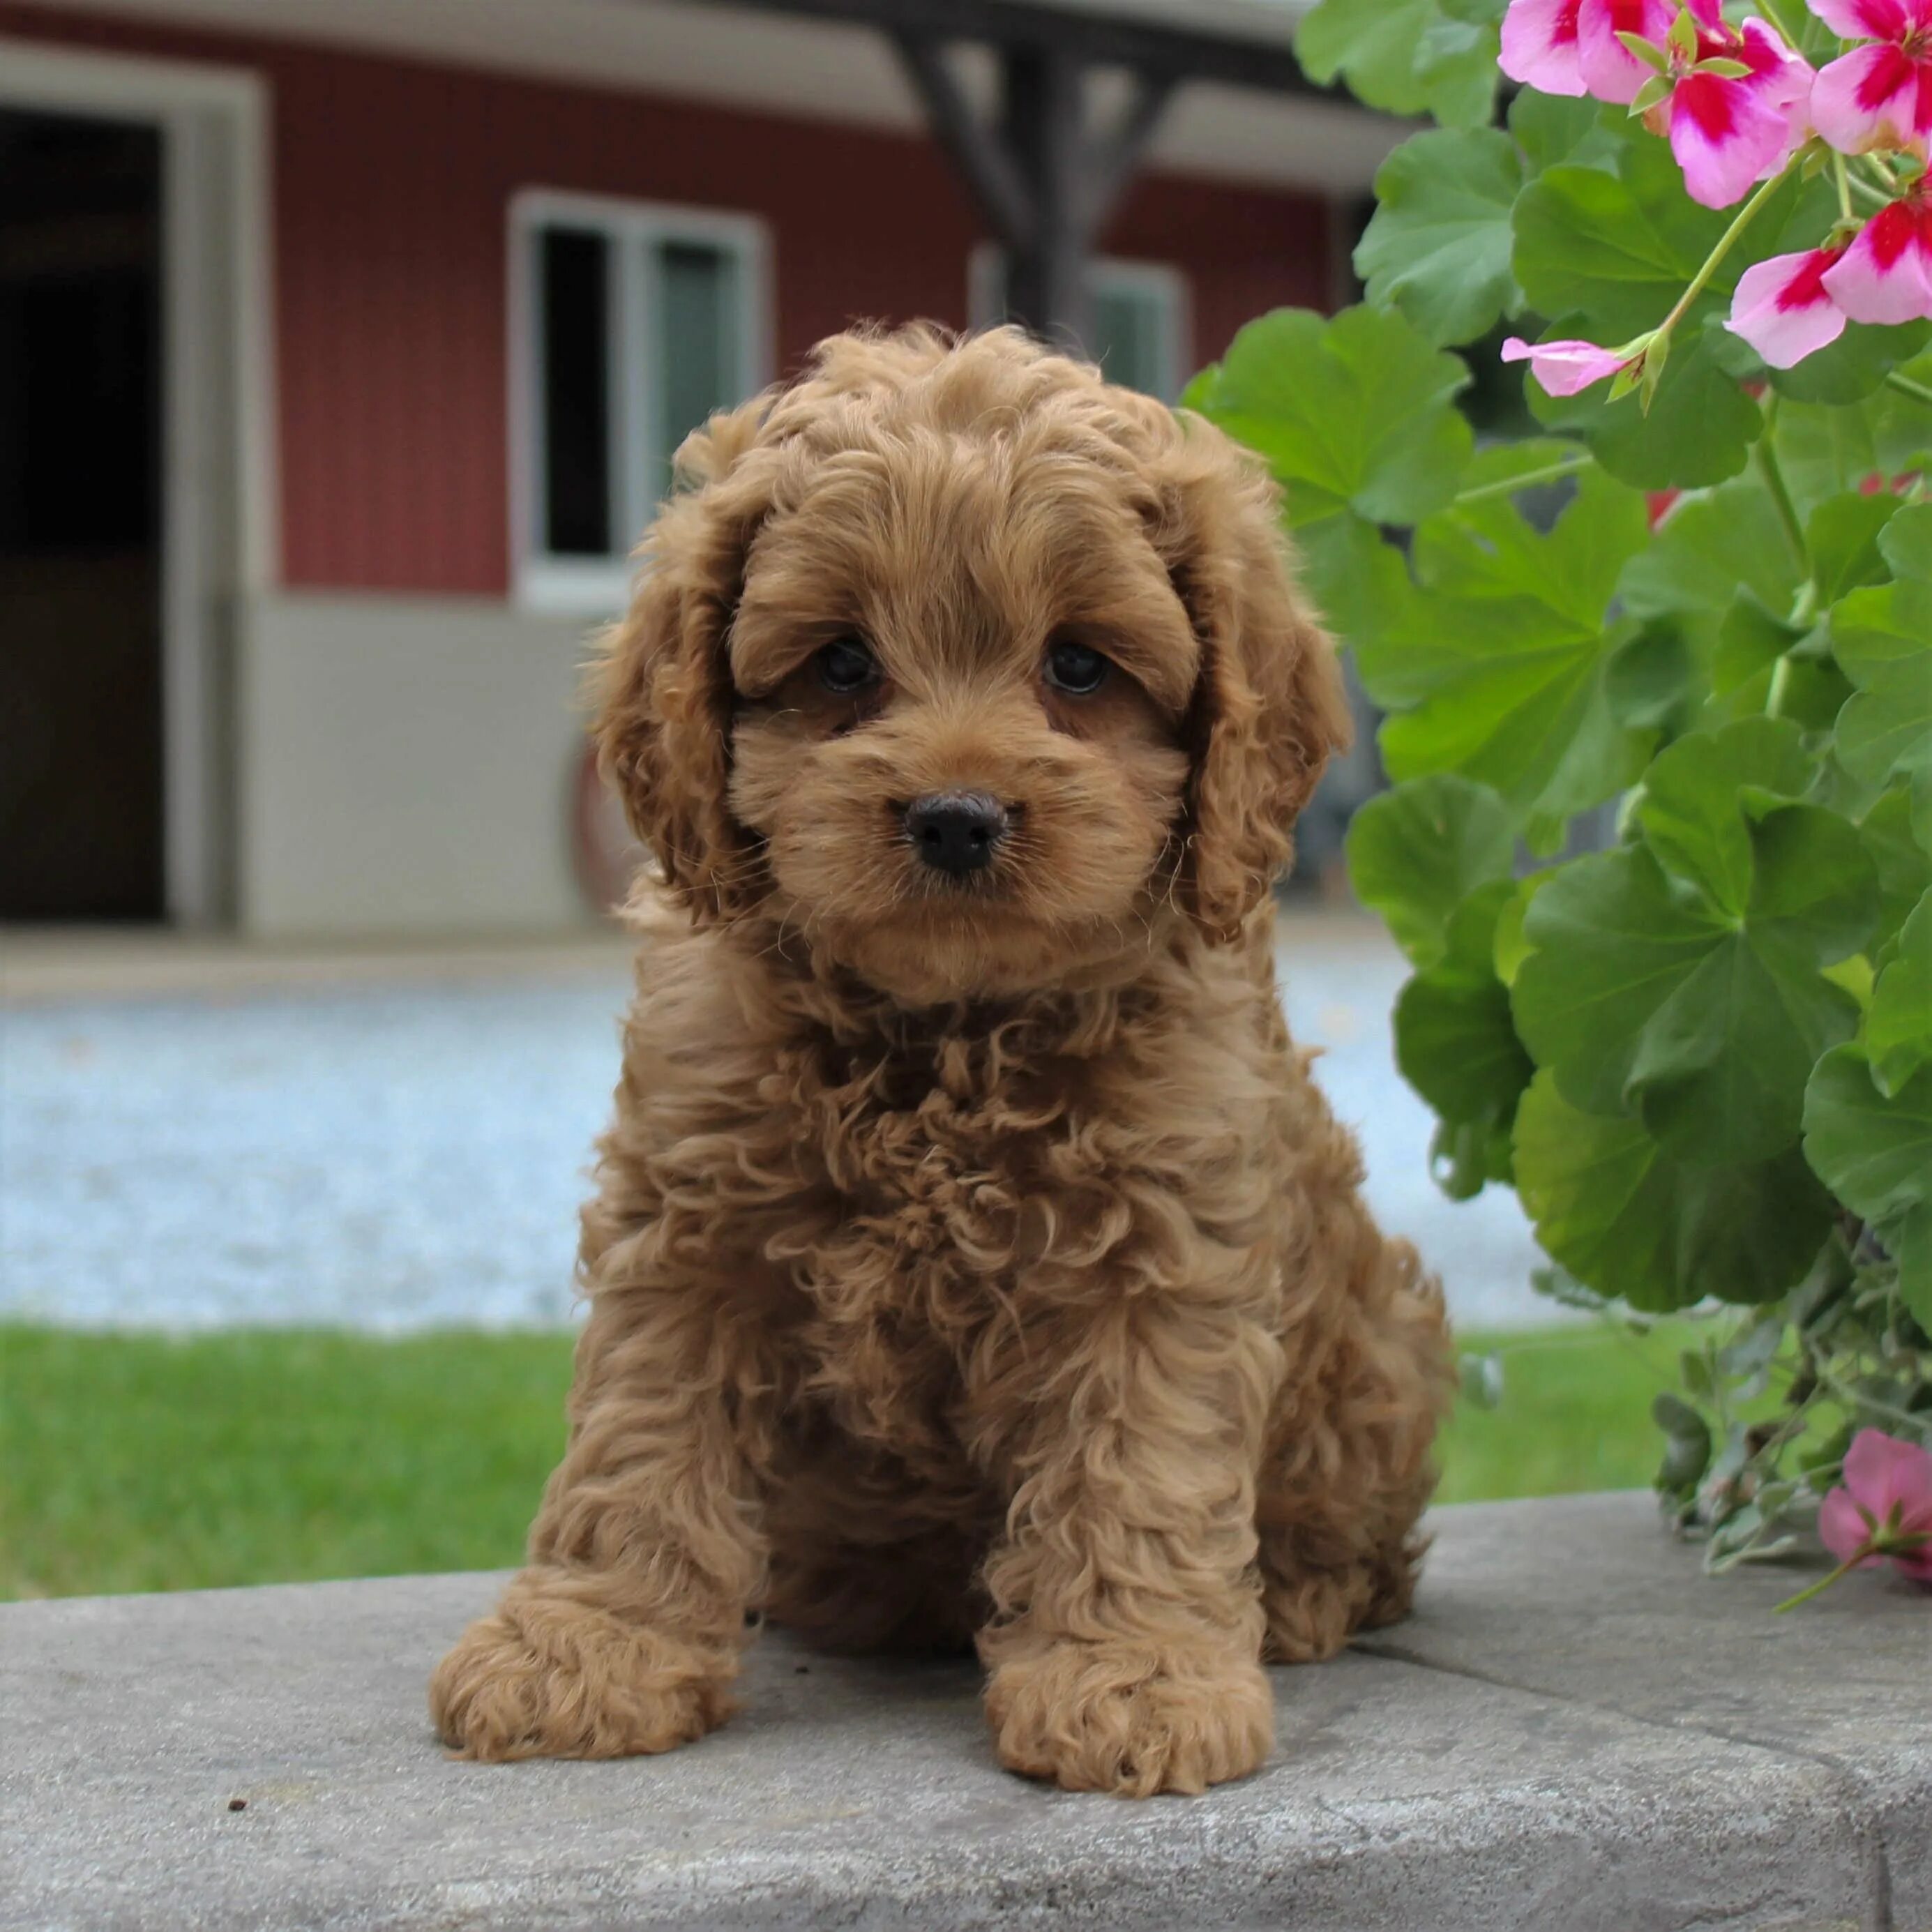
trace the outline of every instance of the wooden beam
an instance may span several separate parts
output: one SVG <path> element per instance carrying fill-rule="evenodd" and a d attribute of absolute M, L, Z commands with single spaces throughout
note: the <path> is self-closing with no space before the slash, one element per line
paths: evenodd
<path fill-rule="evenodd" d="M 1077 57 L 1063 48 L 1007 48 L 1004 51 L 1002 121 L 1006 145 L 1029 190 L 1035 218 L 1026 245 L 1009 254 L 1006 292 L 1008 311 L 1036 334 L 1073 346 L 1087 342 L 1090 322 L 1088 236 L 1083 212 L 1090 198 L 1086 176 L 1091 158 L 1084 132 L 1084 69 Z"/>
<path fill-rule="evenodd" d="M 998 130 L 987 125 L 973 110 L 938 42 L 920 35 L 902 34 L 893 36 L 902 64 L 926 107 L 934 136 L 965 179 L 986 220 L 1010 254 L 1018 254 L 1030 247 L 1037 219 L 1030 189 Z"/>
<path fill-rule="evenodd" d="M 1097 246 L 1139 164 L 1140 158 L 1179 82 L 1172 74 L 1138 74 L 1136 91 L 1120 124 L 1106 141 L 1090 155 L 1084 172 L 1079 221 L 1087 247 Z"/>
<path fill-rule="evenodd" d="M 1114 213 L 1156 126 L 1178 86 L 1194 79 L 1310 97 L 1336 94 L 1306 81 L 1284 35 L 1195 27 L 1038 0 L 724 0 L 726 4 L 881 29 L 892 40 L 937 140 L 963 178 L 985 221 L 1006 250 L 1008 312 L 1041 336 L 1085 341 L 1091 322 L 1089 272 L 1093 247 Z M 1000 63 L 1004 98 L 997 125 L 975 112 L 944 51 L 946 45 L 968 40 L 988 46 Z M 1085 80 L 1094 69 L 1124 66 L 1135 76 L 1135 91 L 1118 128 L 1096 143 L 1085 131 Z"/>

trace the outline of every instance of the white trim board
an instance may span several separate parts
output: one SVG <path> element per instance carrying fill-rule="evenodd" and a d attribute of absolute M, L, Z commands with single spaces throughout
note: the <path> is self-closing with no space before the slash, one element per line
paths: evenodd
<path fill-rule="evenodd" d="M 164 905 L 171 921 L 194 926 L 227 922 L 233 915 L 236 692 L 247 602 L 274 583 L 278 570 L 269 224 L 267 200 L 268 94 L 260 79 L 243 70 L 50 47 L 0 38 L 0 106 L 142 123 L 158 128 L 162 140 L 164 398 L 161 606 L 164 728 Z"/>
<path fill-rule="evenodd" d="M 98 12 L 369 50 L 449 66 L 492 70 L 848 125 L 916 133 L 926 124 L 920 104 L 884 35 L 862 25 L 766 14 L 712 0 L 38 0 L 52 12 Z M 1161 119 L 1147 159 L 1150 168 L 1270 187 L 1366 190 L 1382 159 L 1413 126 L 1350 104 L 1199 82 L 1184 87 Z M 1196 22 L 1278 45 L 1291 38 L 1301 0 L 1062 0 L 1096 10 Z M 958 61 L 970 94 L 983 110 L 997 93 L 992 62 L 976 50 L 962 50 Z M 1091 105 L 1103 119 L 1119 106 L 1126 77 L 1096 76 Z"/>

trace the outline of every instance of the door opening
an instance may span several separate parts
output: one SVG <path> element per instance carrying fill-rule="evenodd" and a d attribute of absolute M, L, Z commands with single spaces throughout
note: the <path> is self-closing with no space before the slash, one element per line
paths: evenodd
<path fill-rule="evenodd" d="M 0 918 L 12 920 L 153 921 L 166 911 L 162 592 L 162 152 L 158 126 L 0 108 Z"/>

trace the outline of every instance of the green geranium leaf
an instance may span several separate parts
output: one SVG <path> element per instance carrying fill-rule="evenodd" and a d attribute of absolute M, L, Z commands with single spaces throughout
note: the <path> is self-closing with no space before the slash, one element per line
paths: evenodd
<path fill-rule="evenodd" d="M 1514 1169 L 1519 1191 L 1544 1250 L 1592 1289 L 1652 1312 L 1670 1312 L 1708 1298 L 1748 1304 L 1774 1300 L 1804 1277 L 1832 1223 L 1832 1203 L 1795 1149 L 1771 1161 L 1738 1166 L 1692 1167 L 1671 1159 L 1637 1121 L 1581 1111 L 1569 1104 L 1547 1070 L 1538 1074 L 1519 1105 L 1514 1131 Z"/>
<path fill-rule="evenodd" d="M 1778 660 L 1808 634 L 1806 627 L 1790 623 L 1767 609 L 1748 588 L 1741 588 L 1718 628 L 1717 646 L 1710 665 L 1712 693 L 1721 698 L 1737 693 L 1739 706 L 1761 713 L 1768 690 L 1769 678 Z"/>
<path fill-rule="evenodd" d="M 1932 1060 L 1932 890 L 1927 891 L 1905 922 L 1895 946 L 1877 976 L 1865 1022 L 1864 1045 L 1876 1086 L 1888 1098 L 1895 1097 L 1918 1069 Z"/>
<path fill-rule="evenodd" d="M 1377 634 L 1397 624 L 1413 593 L 1406 566 L 1400 554 L 1384 540 L 1377 526 L 1318 486 L 1291 489 L 1288 507 L 1296 532 L 1302 582 L 1330 628 L 1343 644 Z M 1223 365 L 1215 362 L 1202 369 L 1187 383 L 1177 406 L 1219 421 L 1223 414 L 1218 405 Z"/>
<path fill-rule="evenodd" d="M 1802 401 L 1836 405 L 1858 402 L 1875 394 L 1888 372 L 1918 353 L 1932 336 L 1932 324 L 1918 321 L 1892 328 L 1850 323 L 1838 340 L 1788 369 L 1768 370 L 1769 380 L 1779 394 Z"/>
<path fill-rule="evenodd" d="M 1676 506 L 1652 542 L 1627 567 L 1618 589 L 1625 608 L 1634 616 L 1681 624 L 1694 647 L 1708 661 L 1717 648 L 1720 629 L 1741 589 L 1748 590 L 1768 611 L 1789 610 L 1803 580 L 1803 572 L 1762 482 L 1753 477 L 1739 478 Z"/>
<path fill-rule="evenodd" d="M 1857 494 L 1867 478 L 1876 475 L 1879 468 L 1874 430 L 1876 410 L 1872 403 L 1842 406 L 1786 402 L 1778 410 L 1772 442 L 1780 466 L 1801 517 L 1826 499 L 1847 493 Z"/>
<path fill-rule="evenodd" d="M 1878 390 L 1865 406 L 1871 422 L 1874 452 L 1884 476 L 1894 481 L 1906 472 L 1924 471 L 1932 462 L 1932 404 L 1923 400 L 1924 392 L 1932 388 L 1932 352 L 1922 352 L 1900 370 L 1916 385 L 1918 394 L 1911 394 L 1888 386 Z"/>
<path fill-rule="evenodd" d="M 1652 140 L 1628 142 L 1618 152 L 1616 173 L 1570 161 L 1546 169 L 1524 189 L 1514 211 L 1514 272 L 1531 307 L 1546 317 L 1577 316 L 1587 338 L 1612 346 L 1659 325 L 1697 272 L 1726 226 L 1726 215 L 1702 208 L 1685 193 L 1680 172 L 1665 145 Z M 1736 267 L 1721 266 L 1694 316 L 1701 317 L 1735 286 Z"/>
<path fill-rule="evenodd" d="M 1869 784 L 1882 784 L 1896 773 L 1913 788 L 1915 825 L 1922 818 L 1922 800 L 1932 796 L 1932 502 L 1901 508 L 1892 518 L 1879 539 L 1879 548 L 1896 581 L 1854 590 L 1834 607 L 1831 622 L 1834 652 L 1840 668 L 1857 687 L 1838 719 L 1837 754 L 1848 771 Z M 1932 844 L 1932 826 L 1920 831 Z"/>
<path fill-rule="evenodd" d="M 1828 735 L 1852 691 L 1850 684 L 1829 658 L 1819 658 L 1796 654 L 1784 665 L 1785 682 L 1779 708 L 1780 714 L 1797 723 L 1808 731 Z M 1738 694 L 1744 696 L 1744 710 L 1755 710 L 1768 698 L 1768 676 L 1755 696 L 1748 686 L 1733 695 L 1733 713 Z"/>
<path fill-rule="evenodd" d="M 1898 933 L 1922 895 L 1932 886 L 1932 841 L 1922 841 L 1916 836 L 1912 820 L 1912 801 L 1909 788 L 1901 782 L 1887 789 L 1872 805 L 1860 823 L 1861 842 L 1874 863 L 1880 884 L 1880 904 L 1874 930 L 1885 939 Z"/>
<path fill-rule="evenodd" d="M 1523 933 L 1523 926 L 1528 905 L 1541 886 L 1556 874 L 1554 870 L 1548 868 L 1528 874 L 1518 880 L 1511 897 L 1498 912 L 1492 963 L 1497 977 L 1506 986 L 1513 986 L 1521 963 L 1530 950 Z"/>
<path fill-rule="evenodd" d="M 1310 77 L 1324 86 L 1341 76 L 1358 98 L 1370 106 L 1398 114 L 1427 112 L 1450 124 L 1479 124 L 1490 119 L 1496 80 L 1497 35 L 1493 23 L 1473 22 L 1450 14 L 1434 0 L 1323 0 L 1304 18 L 1296 35 L 1296 52 Z"/>
<path fill-rule="evenodd" d="M 1359 664 L 1370 694 L 1393 712 L 1382 732 L 1383 755 L 1392 776 L 1403 779 L 1435 771 L 1457 770 L 1502 794 L 1520 824 L 1556 824 L 1613 795 L 1636 777 L 1648 741 L 1617 723 L 1606 692 L 1606 668 L 1623 636 L 1604 632 L 1605 611 L 1623 567 L 1646 540 L 1642 499 L 1596 472 L 1582 477 L 1576 497 L 1546 536 L 1526 520 L 1507 494 L 1465 503 L 1426 520 L 1417 532 L 1413 559 L 1421 589 L 1406 626 L 1364 643 Z M 1472 485 L 1519 473 L 1516 456 L 1485 453 L 1470 470 Z"/>
<path fill-rule="evenodd" d="M 1895 579 L 1932 584 L 1932 502 L 1922 500 L 1903 506 L 1889 520 L 1879 540 L 1879 547 Z"/>
<path fill-rule="evenodd" d="M 1354 255 L 1371 304 L 1397 308 L 1432 343 L 1450 345 L 1479 338 L 1520 301 L 1510 268 L 1510 210 L 1524 178 L 1521 160 L 1510 136 L 1494 129 L 1425 132 L 1401 146 L 1384 163 L 1374 183 L 1378 207 Z"/>
<path fill-rule="evenodd" d="M 1512 1156 L 1508 1131 L 1474 1123 L 1442 1121 L 1432 1136 L 1429 1154 L 1430 1171 L 1438 1186 L 1450 1199 L 1460 1201 L 1474 1198 L 1489 1181 L 1513 1182 Z"/>
<path fill-rule="evenodd" d="M 1662 620 L 1642 624 L 1617 649 L 1607 668 L 1606 690 L 1612 715 L 1622 725 L 1644 731 L 1667 727 L 1671 735 L 1692 728 L 1695 704 L 1703 695 L 1708 682 L 1708 674 L 1678 625 Z"/>
<path fill-rule="evenodd" d="M 1515 1033 L 1507 992 L 1496 976 L 1493 964 L 1498 914 L 1514 896 L 1514 882 L 1504 876 L 1480 885 L 1456 906 L 1448 921 L 1440 956 L 1405 986 L 1396 1004 L 1394 1029 L 1397 1064 L 1406 1079 L 1441 1116 L 1456 1150 L 1441 1180 L 1454 1198 L 1467 1198 L 1484 1180 L 1508 1178 L 1508 1136 L 1517 1102 L 1534 1071 Z M 1480 1150 L 1480 1169 L 1468 1156 Z"/>
<path fill-rule="evenodd" d="M 1932 405 L 1886 386 L 1859 402 L 1838 406 L 1785 401 L 1779 410 L 1774 440 L 1779 461 L 1801 515 L 1825 497 L 1884 483 L 1888 486 L 1901 476 L 1932 465 Z M 1932 387 L 1932 354 L 1922 354 L 1901 370 L 1922 387 Z"/>
<path fill-rule="evenodd" d="M 1453 402 L 1469 379 L 1460 360 L 1435 348 L 1399 314 L 1357 307 L 1328 320 L 1310 310 L 1278 310 L 1245 326 L 1235 338 L 1198 406 L 1229 434 L 1262 454 L 1287 488 L 1291 519 L 1298 526 L 1322 520 L 1346 507 L 1372 524 L 1412 524 L 1450 501 L 1474 447 L 1470 430 Z"/>
<path fill-rule="evenodd" d="M 1755 872 L 1751 824 L 1740 803 L 1745 789 L 1795 801 L 1806 791 L 1818 769 L 1795 724 L 1760 716 L 1681 739 L 1658 755 L 1647 772 L 1638 816 L 1646 842 L 1666 872 L 1700 889 L 1715 909 L 1741 918 L 1750 904 Z"/>
<path fill-rule="evenodd" d="M 1575 466 L 1588 461 L 1588 452 L 1579 442 L 1558 437 L 1526 437 L 1488 444 L 1464 479 L 1463 495 L 1479 488 L 1491 496 L 1513 496 L 1532 522 L 1540 525 L 1549 520 L 1537 513 L 1544 508 L 1553 517 L 1568 501 Z M 1546 472 L 1562 465 L 1572 474 L 1550 480 Z"/>
<path fill-rule="evenodd" d="M 1432 967 L 1443 957 L 1450 915 L 1477 886 L 1510 876 L 1515 842 L 1508 809 L 1496 792 L 1456 775 L 1443 772 L 1411 781 L 1370 799 L 1354 815 L 1347 833 L 1346 850 L 1351 878 L 1358 898 L 1382 914 L 1406 955 L 1418 968 Z"/>
<path fill-rule="evenodd" d="M 1526 87 L 1516 94 L 1507 115 L 1510 130 L 1522 152 L 1528 172 L 1534 176 L 1564 162 L 1614 170 L 1629 137 L 1594 100 L 1551 95 Z"/>
<path fill-rule="evenodd" d="M 1438 122 L 1450 128 L 1474 128 L 1486 125 L 1492 119 L 1498 70 L 1499 34 L 1495 22 L 1457 17 L 1452 7 L 1442 7 L 1442 16 L 1427 26 L 1417 52 L 1414 71 L 1416 81 L 1426 92 L 1425 106 Z"/>
<path fill-rule="evenodd" d="M 1806 524 L 1807 546 L 1812 557 L 1813 575 L 1820 607 L 1833 604 L 1853 589 L 1883 583 L 1892 573 L 1880 542 L 1883 532 L 1899 506 L 1898 500 L 1888 494 L 1843 494 L 1824 500 L 1812 509 Z"/>
<path fill-rule="evenodd" d="M 1532 380 L 1525 387 L 1531 411 L 1540 424 L 1582 439 L 1610 473 L 1640 489 L 1703 488 L 1738 476 L 1762 427 L 1762 413 L 1725 364 L 1722 329 L 1689 322 L 1680 326 L 1648 413 L 1635 394 L 1612 400 L 1607 388 L 1593 388 L 1569 398 L 1549 398 Z M 1555 332 L 1576 334 L 1576 326 L 1567 321 Z"/>
<path fill-rule="evenodd" d="M 1805 1096 L 1804 1150 L 1813 1168 L 1844 1205 L 1865 1221 L 1898 1265 L 1901 1296 L 1920 1325 L 1932 1328 L 1932 1066 L 1922 1066 L 1896 1093 L 1888 1096 L 1879 1091 L 1862 1052 L 1846 1046 L 1824 1057 L 1811 1077 Z"/>
<path fill-rule="evenodd" d="M 1414 593 L 1402 554 L 1384 538 L 1375 524 L 1343 507 L 1330 514 L 1294 524 L 1295 535 L 1300 555 L 1300 580 L 1328 626 L 1339 640 L 1356 646 L 1409 622 Z"/>
<path fill-rule="evenodd" d="M 1412 977 L 1398 997 L 1394 1016 L 1396 1061 L 1403 1077 L 1448 1124 L 1481 1131 L 1493 1127 L 1507 1135 L 1518 1100 L 1535 1070 L 1514 1031 L 1507 990 L 1493 980 L 1484 985 L 1462 982 L 1432 970 Z"/>
<path fill-rule="evenodd" d="M 1773 1157 L 1796 1142 L 1804 1079 L 1822 1052 L 1850 1036 L 1858 1017 L 1856 1002 L 1819 970 L 1856 949 L 1868 931 L 1876 901 L 1876 881 L 1853 826 L 1821 807 L 1774 805 L 1751 821 L 1733 790 L 1732 804 L 1747 826 L 1751 848 L 1748 901 L 1741 912 L 1718 904 L 1709 880 L 1696 892 L 1672 883 L 1647 845 L 1584 859 L 1562 868 L 1532 901 L 1524 922 L 1529 952 L 1511 988 L 1516 1028 L 1539 1066 L 1550 1069 L 1571 1104 L 1606 1115 L 1633 1112 L 1674 1160 L 1697 1166 L 1738 1165 Z"/>
<path fill-rule="evenodd" d="M 1436 970 L 1417 975 L 1403 988 L 1396 1008 L 1396 1056 L 1400 1070 L 1414 1088 L 1445 1120 L 1456 1124 L 1496 1122 L 1507 1130 L 1518 1099 L 1535 1070 L 1514 1032 L 1507 991 L 1495 981 L 1485 985 L 1458 980 Z"/>

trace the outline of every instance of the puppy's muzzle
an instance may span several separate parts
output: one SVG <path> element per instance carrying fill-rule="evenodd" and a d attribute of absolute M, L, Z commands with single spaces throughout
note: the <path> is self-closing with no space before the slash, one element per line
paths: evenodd
<path fill-rule="evenodd" d="M 991 794 L 977 791 L 950 791 L 922 796 L 907 807 L 902 817 L 906 838 L 924 864 L 946 874 L 960 877 L 988 866 L 1009 829 L 1009 812 Z"/>

